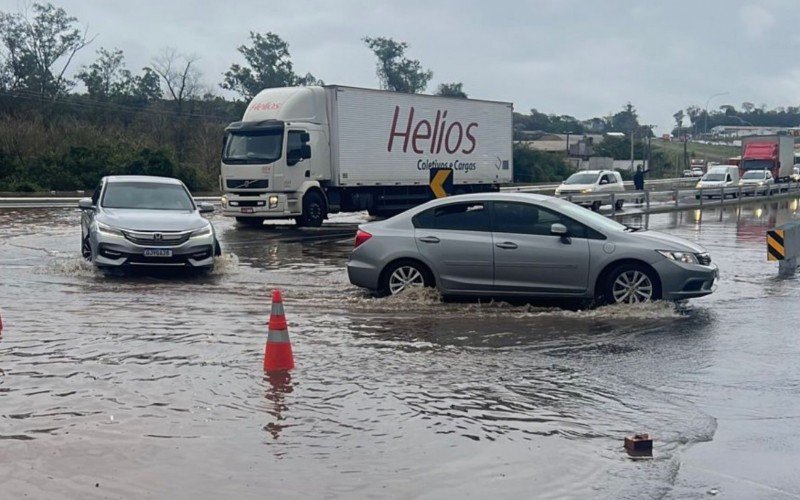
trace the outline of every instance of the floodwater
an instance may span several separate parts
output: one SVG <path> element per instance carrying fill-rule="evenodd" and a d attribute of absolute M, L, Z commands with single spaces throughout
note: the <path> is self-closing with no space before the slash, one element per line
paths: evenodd
<path fill-rule="evenodd" d="M 79 215 L 76 209 L 0 209 L 0 308 L 5 325 L 0 342 L 0 498 L 335 498 L 342 497 L 461 498 L 650 498 L 655 497 L 800 498 L 800 389 L 799 280 L 777 280 L 777 265 L 766 261 L 764 230 L 796 216 L 798 200 L 632 218 L 626 222 L 680 235 L 706 246 L 721 269 L 719 288 L 714 295 L 678 306 L 663 304 L 578 310 L 542 305 L 441 301 L 434 292 L 424 291 L 378 300 L 349 285 L 343 265 L 352 243 L 353 215 L 322 231 L 298 231 L 283 228 L 237 229 L 227 219 L 213 217 L 226 253 L 210 276 L 174 274 L 104 276 L 79 259 Z M 262 360 L 272 288 L 282 289 L 297 368 L 287 377 L 264 377 Z M 652 459 L 631 459 L 622 450 L 624 436 L 648 431 L 655 439 Z"/>

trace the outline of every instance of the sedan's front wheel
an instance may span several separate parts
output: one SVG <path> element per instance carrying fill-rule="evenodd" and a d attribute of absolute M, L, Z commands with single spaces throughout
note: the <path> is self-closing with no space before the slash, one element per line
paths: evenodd
<path fill-rule="evenodd" d="M 92 254 L 91 246 L 88 233 L 85 237 L 82 237 L 81 244 L 81 253 L 83 258 L 87 260 L 91 260 Z"/>
<path fill-rule="evenodd" d="M 652 271 L 643 266 L 632 264 L 625 264 L 616 268 L 609 273 L 605 286 L 604 299 L 609 303 L 625 303 L 629 304 L 650 302 L 661 298 L 661 293 L 657 279 Z"/>
<path fill-rule="evenodd" d="M 414 261 L 400 261 L 393 264 L 384 272 L 380 291 L 382 295 L 395 295 L 411 288 L 418 287 L 429 287 L 433 286 L 433 279 L 428 269 L 419 263 Z"/>

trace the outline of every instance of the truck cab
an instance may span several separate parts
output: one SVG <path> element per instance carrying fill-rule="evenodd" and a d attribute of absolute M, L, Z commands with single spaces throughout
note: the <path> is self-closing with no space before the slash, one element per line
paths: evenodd
<path fill-rule="evenodd" d="M 222 201 L 223 215 L 232 216 L 240 223 L 247 225 L 261 225 L 266 218 L 297 218 L 303 225 L 320 225 L 325 215 L 314 220 L 303 219 L 303 196 L 310 190 L 317 190 L 312 200 L 318 207 L 310 207 L 309 213 L 327 214 L 324 195 L 319 183 L 330 178 L 329 150 L 324 97 L 314 88 L 292 89 L 270 89 L 263 91 L 251 101 L 242 121 L 232 123 L 226 128 L 223 145 L 220 187 L 224 194 Z"/>

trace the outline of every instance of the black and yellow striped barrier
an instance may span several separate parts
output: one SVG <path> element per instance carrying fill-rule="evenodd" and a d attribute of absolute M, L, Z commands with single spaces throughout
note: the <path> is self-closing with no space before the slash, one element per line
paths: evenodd
<path fill-rule="evenodd" d="M 785 260 L 786 256 L 785 245 L 785 231 L 780 229 L 776 229 L 767 231 L 767 254 L 768 261 L 774 261 Z"/>
<path fill-rule="evenodd" d="M 787 277 L 795 274 L 800 256 L 800 219 L 796 219 L 785 223 L 767 231 L 766 235 L 767 249 L 767 257 L 768 261 L 777 261 L 779 265 L 779 277 Z"/>

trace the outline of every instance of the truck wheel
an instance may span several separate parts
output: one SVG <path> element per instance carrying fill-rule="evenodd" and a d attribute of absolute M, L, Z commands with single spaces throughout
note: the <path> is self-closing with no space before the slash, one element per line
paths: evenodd
<path fill-rule="evenodd" d="M 261 227 L 265 219 L 264 218 L 242 217 L 235 217 L 237 224 L 247 227 Z"/>
<path fill-rule="evenodd" d="M 599 212 L 601 206 L 601 202 L 599 201 L 593 201 L 591 205 L 591 210 L 595 212 Z"/>
<path fill-rule="evenodd" d="M 303 211 L 301 216 L 297 218 L 298 225 L 304 227 L 320 227 L 322 224 L 327 214 L 324 199 L 315 191 L 311 191 L 306 194 L 303 199 Z"/>

